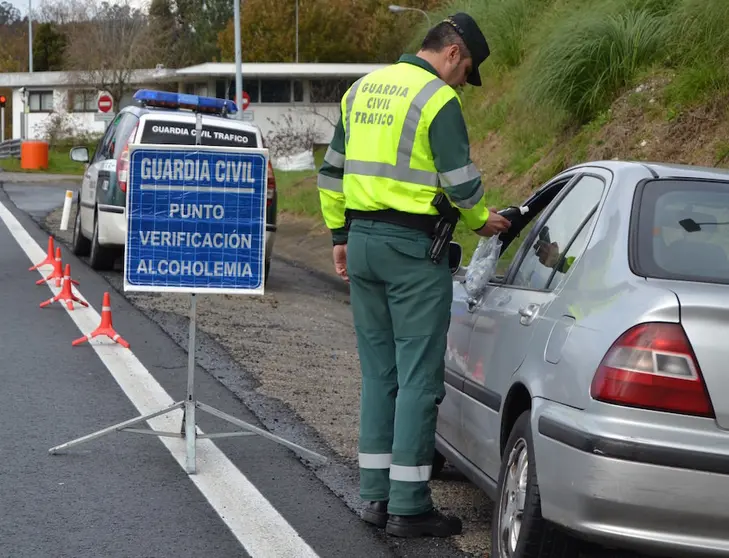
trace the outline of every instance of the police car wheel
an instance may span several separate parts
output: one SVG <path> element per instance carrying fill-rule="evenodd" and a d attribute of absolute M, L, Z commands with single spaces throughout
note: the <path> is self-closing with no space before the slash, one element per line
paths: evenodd
<path fill-rule="evenodd" d="M 498 484 L 498 497 L 495 503 L 492 525 L 492 558 L 577 558 L 580 553 L 580 542 L 542 518 L 540 494 L 538 485 L 530 421 L 530 411 L 524 411 L 516 421 L 504 449 Z"/>
<path fill-rule="evenodd" d="M 99 245 L 98 236 L 98 215 L 94 222 L 94 228 L 93 237 L 91 241 L 91 247 L 89 259 L 90 266 L 95 270 L 109 270 L 113 267 L 114 261 L 114 251 Z"/>
<path fill-rule="evenodd" d="M 76 213 L 74 223 L 72 242 L 72 252 L 78 256 L 88 256 L 89 254 L 91 245 L 89 240 L 85 237 L 83 235 L 81 231 L 81 219 L 80 204 L 76 203 Z"/>

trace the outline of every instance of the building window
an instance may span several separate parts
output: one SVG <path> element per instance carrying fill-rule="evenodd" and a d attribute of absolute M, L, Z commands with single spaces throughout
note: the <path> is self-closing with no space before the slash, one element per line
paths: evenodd
<path fill-rule="evenodd" d="M 291 81 L 289 80 L 265 79 L 261 81 L 261 103 L 290 103 L 292 98 Z"/>
<path fill-rule="evenodd" d="M 69 107 L 69 111 L 74 112 L 97 112 L 97 101 L 98 95 L 95 90 L 82 90 L 80 91 L 68 91 L 69 101 L 68 105 Z"/>
<path fill-rule="evenodd" d="M 32 112 L 51 112 L 53 109 L 53 91 L 34 91 L 29 93 L 29 110 Z"/>
<path fill-rule="evenodd" d="M 354 82 L 353 80 L 312 80 L 311 84 L 310 99 L 312 103 L 331 103 L 336 104 L 340 103 L 347 90 Z"/>
<path fill-rule="evenodd" d="M 303 102 L 303 82 L 299 80 L 295 80 L 293 83 L 293 88 L 294 102 Z"/>
<path fill-rule="evenodd" d="M 259 83 L 258 78 L 248 78 L 244 75 L 242 78 L 243 91 L 249 95 L 250 103 L 255 103 L 259 102 Z M 236 85 L 234 78 L 230 83 L 228 90 L 228 99 L 235 101 Z"/>

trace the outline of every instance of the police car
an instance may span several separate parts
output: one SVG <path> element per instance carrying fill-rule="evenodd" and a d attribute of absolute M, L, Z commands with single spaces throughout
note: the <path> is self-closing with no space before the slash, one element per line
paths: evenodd
<path fill-rule="evenodd" d="M 230 117 L 238 109 L 232 101 L 160 91 L 140 90 L 133 96 L 138 105 L 124 107 L 110 124 L 91 157 L 86 147 L 73 147 L 69 155 L 73 161 L 89 163 L 76 196 L 76 215 L 73 232 L 72 251 L 79 256 L 88 256 L 92 269 L 107 270 L 112 268 L 117 257 L 122 254 L 126 235 L 126 195 L 129 166 L 129 143 L 152 144 L 195 145 L 196 111 L 202 114 L 201 145 L 229 147 L 265 148 L 264 140 L 258 127 Z M 274 172 L 269 159 L 268 169 L 266 229 L 265 282 L 268 278 L 276 229 L 277 195 Z"/>

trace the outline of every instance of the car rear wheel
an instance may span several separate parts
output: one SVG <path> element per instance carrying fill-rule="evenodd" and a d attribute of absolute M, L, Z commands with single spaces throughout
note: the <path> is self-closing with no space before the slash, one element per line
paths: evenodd
<path fill-rule="evenodd" d="M 90 251 L 91 245 L 90 241 L 85 237 L 83 235 L 81 231 L 81 206 L 77 202 L 76 207 L 76 213 L 74 221 L 74 225 L 72 241 L 72 252 L 78 256 L 88 256 Z"/>
<path fill-rule="evenodd" d="M 497 558 L 578 558 L 581 546 L 578 541 L 543 519 L 542 515 L 530 423 L 530 412 L 526 411 L 520 415 L 510 433 L 503 456 L 498 485 L 499 496 L 495 506 L 492 524 L 492 557 Z"/>
<path fill-rule="evenodd" d="M 267 260 L 266 262 L 265 260 L 264 279 L 264 289 L 267 284 L 269 279 L 269 278 L 271 266 L 271 260 Z"/>
<path fill-rule="evenodd" d="M 99 227 L 98 220 L 98 214 L 94 221 L 94 230 L 91 242 L 91 247 L 89 259 L 89 262 L 93 270 L 110 270 L 113 266 L 115 258 L 115 254 L 113 250 L 99 245 L 98 232 Z"/>

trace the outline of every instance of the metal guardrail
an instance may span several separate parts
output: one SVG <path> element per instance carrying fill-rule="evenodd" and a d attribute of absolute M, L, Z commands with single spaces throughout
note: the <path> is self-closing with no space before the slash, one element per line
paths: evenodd
<path fill-rule="evenodd" d="M 21 147 L 22 139 L 12 139 L 0 142 L 0 159 L 15 158 L 20 158 L 21 154 Z"/>

